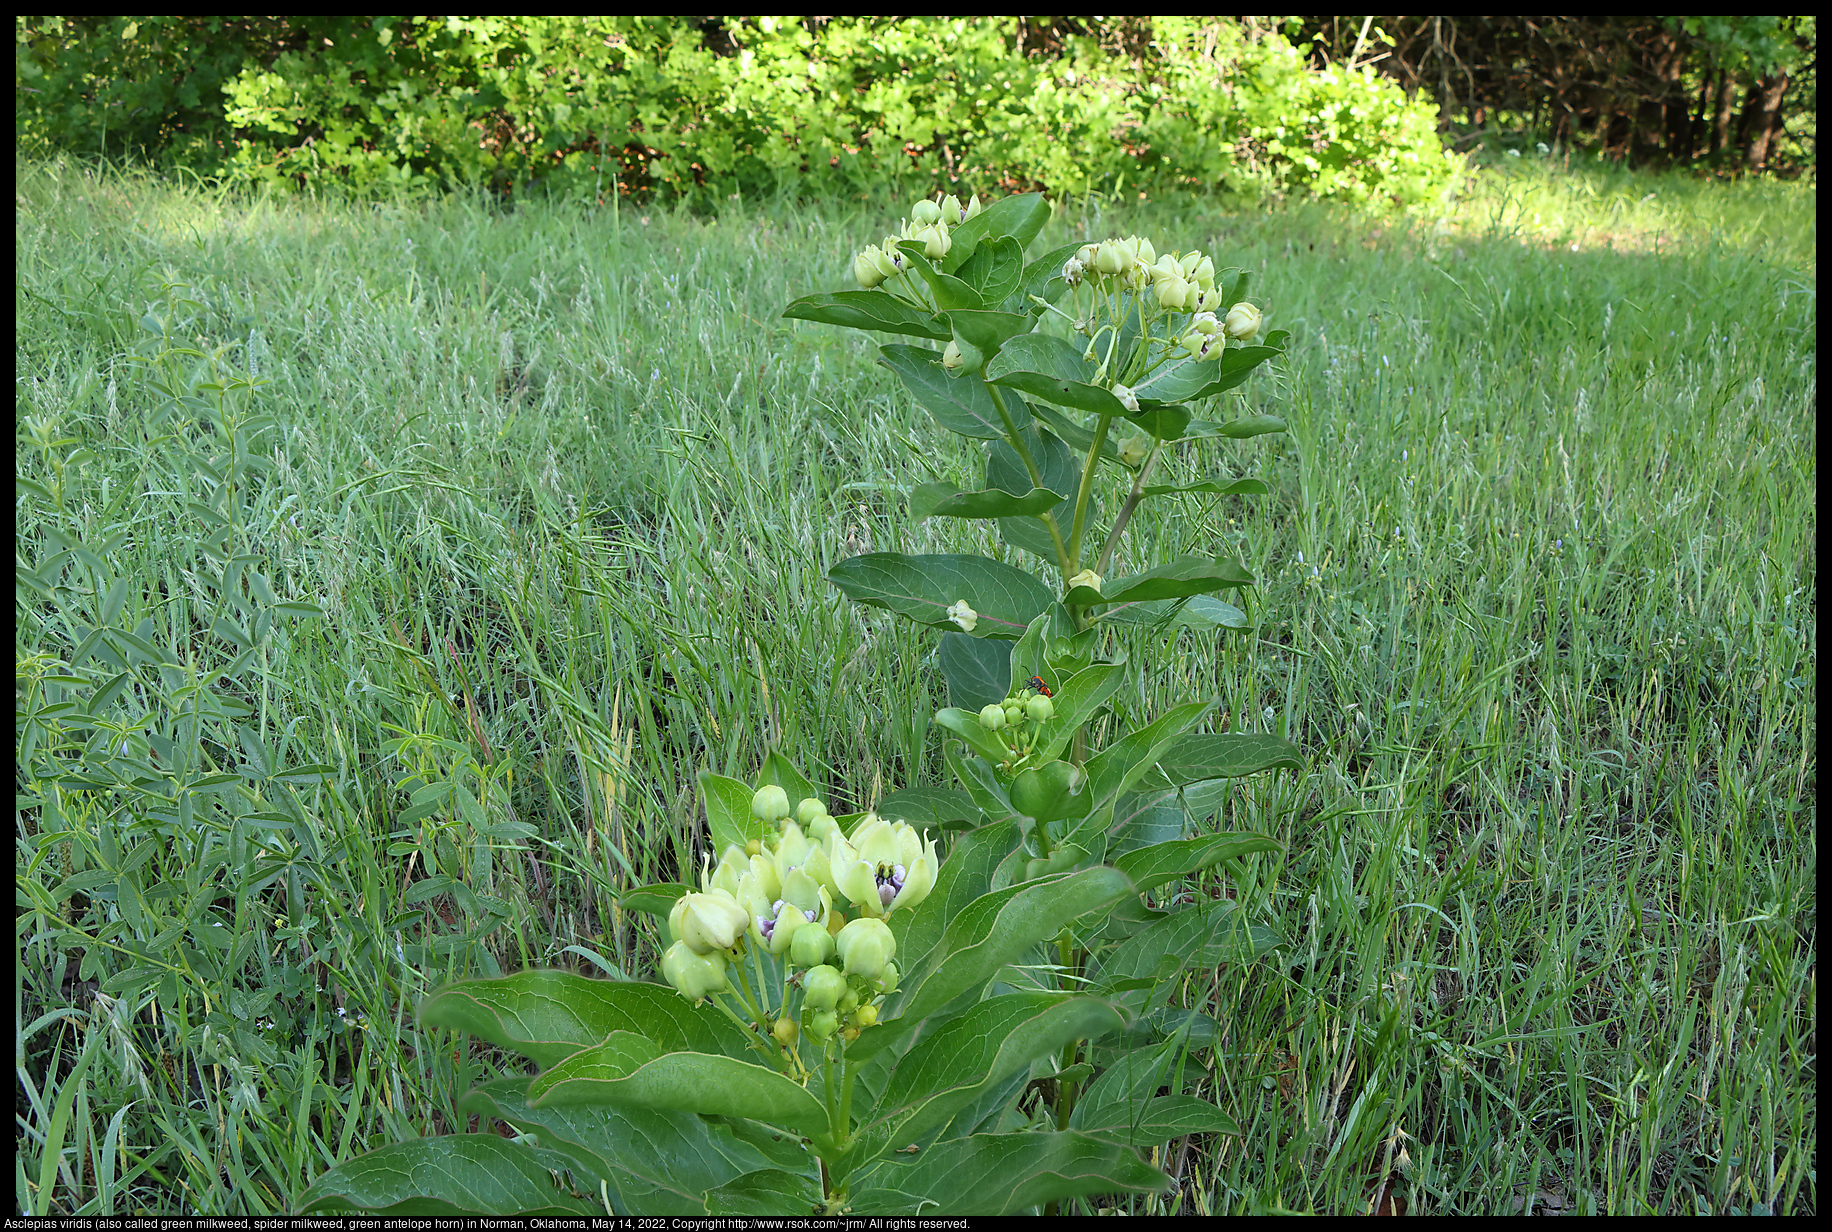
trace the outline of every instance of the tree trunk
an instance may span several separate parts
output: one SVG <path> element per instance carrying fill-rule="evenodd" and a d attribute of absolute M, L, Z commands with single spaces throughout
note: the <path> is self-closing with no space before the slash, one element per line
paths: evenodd
<path fill-rule="evenodd" d="M 1733 111 L 1734 83 L 1732 75 L 1726 67 L 1718 70 L 1715 114 L 1710 143 L 1710 154 L 1715 156 L 1730 146 L 1730 128 Z"/>
<path fill-rule="evenodd" d="M 1773 139 L 1779 135 L 1781 124 L 1781 102 L 1790 82 L 1789 75 L 1784 71 L 1764 79 L 1751 89 L 1752 112 L 1748 117 L 1747 140 L 1744 159 L 1746 168 L 1751 171 L 1763 171 L 1772 150 Z"/>

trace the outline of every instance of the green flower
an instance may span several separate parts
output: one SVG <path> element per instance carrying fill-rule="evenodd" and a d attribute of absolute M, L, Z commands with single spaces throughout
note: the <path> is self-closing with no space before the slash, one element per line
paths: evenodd
<path fill-rule="evenodd" d="M 683 895 L 670 913 L 669 923 L 674 935 L 694 953 L 702 955 L 731 949 L 750 926 L 750 913 L 729 893 L 720 888 L 704 893 Z"/>
<path fill-rule="evenodd" d="M 729 986 L 725 956 L 718 952 L 696 953 L 683 941 L 676 941 L 662 957 L 662 971 L 667 982 L 685 997 L 698 1002 L 710 994 L 727 990 Z"/>
<path fill-rule="evenodd" d="M 896 942 L 887 925 L 880 919 L 865 917 L 850 922 L 844 926 L 836 939 L 836 949 L 847 975 L 870 981 L 879 980 L 896 950 Z"/>

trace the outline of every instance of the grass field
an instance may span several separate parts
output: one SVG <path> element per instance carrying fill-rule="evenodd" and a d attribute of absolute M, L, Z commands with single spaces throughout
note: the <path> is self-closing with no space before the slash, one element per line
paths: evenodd
<path fill-rule="evenodd" d="M 660 207 L 255 201 L 56 163 L 16 169 L 17 1209 L 34 1213 L 280 1213 L 331 1162 L 405 1136 L 452 1131 L 455 1097 L 510 1059 L 413 1025 L 416 998 L 450 978 L 541 965 L 649 977 L 655 950 L 612 894 L 700 865 L 699 768 L 749 779 L 768 744 L 797 760 L 840 813 L 904 785 L 941 782 L 935 635 L 843 601 L 823 573 L 860 550 L 964 550 L 970 533 L 909 520 L 900 493 L 927 479 L 965 480 L 974 455 L 915 408 L 860 335 L 779 318 L 793 296 L 846 286 L 851 252 L 880 235 L 898 205 L 750 206 L 698 220 Z M 1307 772 L 1241 780 L 1214 824 L 1276 835 L 1287 853 L 1248 858 L 1227 889 L 1287 940 L 1253 967 L 1186 971 L 1182 998 L 1226 1024 L 1205 1091 L 1244 1126 L 1241 1139 L 1173 1141 L 1174 1198 L 1115 1200 L 1136 1213 L 1291 1210 L 1428 1214 L 1816 1212 L 1816 189 L 1810 184 L 1721 184 L 1502 159 L 1443 218 L 1369 219 L 1315 207 L 1227 208 L 1207 199 L 1063 203 L 1044 242 L 1140 232 L 1254 270 L 1252 293 L 1293 336 L 1289 363 L 1243 396 L 1292 428 L 1183 460 L 1191 474 L 1258 474 L 1273 496 L 1143 508 L 1123 552 L 1132 567 L 1184 551 L 1238 551 L 1258 576 L 1254 632 L 1116 640 L 1138 669 L 1128 705 L 1141 714 L 1212 694 L 1219 726 L 1285 732 L 1311 759 Z"/>

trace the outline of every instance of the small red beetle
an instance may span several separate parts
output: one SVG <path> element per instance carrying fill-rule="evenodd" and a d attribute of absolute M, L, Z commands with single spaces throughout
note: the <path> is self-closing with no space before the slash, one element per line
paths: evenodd
<path fill-rule="evenodd" d="M 1044 682 L 1040 676 L 1032 676 L 1026 686 L 1039 695 L 1046 697 L 1053 697 L 1053 692 Z"/>

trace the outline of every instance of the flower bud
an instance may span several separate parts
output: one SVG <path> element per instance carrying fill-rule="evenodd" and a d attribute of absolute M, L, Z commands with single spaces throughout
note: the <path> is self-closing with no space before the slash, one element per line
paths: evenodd
<path fill-rule="evenodd" d="M 1203 256 L 1193 269 L 1190 278 L 1205 290 L 1212 289 L 1214 282 L 1214 267 L 1211 258 Z"/>
<path fill-rule="evenodd" d="M 772 784 L 758 788 L 753 797 L 752 807 L 753 817 L 766 822 L 775 822 L 791 816 L 787 794 L 782 787 Z"/>
<path fill-rule="evenodd" d="M 1127 242 L 1132 249 L 1135 259 L 1148 267 L 1157 263 L 1158 257 L 1154 247 L 1148 239 L 1137 237 L 1131 237 Z"/>
<path fill-rule="evenodd" d="M 875 288 L 884 281 L 884 276 L 872 254 L 883 255 L 874 246 L 870 246 L 855 257 L 853 268 L 855 278 L 861 287 L 867 289 Z"/>
<path fill-rule="evenodd" d="M 684 941 L 676 941 L 663 956 L 662 971 L 667 982 L 684 996 L 697 1002 L 712 993 L 725 991 L 729 986 L 725 956 L 718 952 L 700 954 L 693 952 Z"/>
<path fill-rule="evenodd" d="M 1138 436 L 1129 436 L 1119 444 L 1118 453 L 1120 461 L 1127 466 L 1136 467 L 1142 463 L 1148 452 L 1148 444 L 1145 438 Z"/>
<path fill-rule="evenodd" d="M 854 1016 L 855 1023 L 862 1029 L 876 1024 L 878 1020 L 878 1010 L 875 1005 L 860 1005 Z"/>
<path fill-rule="evenodd" d="M 942 218 L 942 208 L 931 200 L 923 199 L 914 203 L 910 213 L 911 220 L 919 225 L 926 226 L 936 223 Z"/>
<path fill-rule="evenodd" d="M 1006 718 L 1004 708 L 996 702 L 983 707 L 979 714 L 979 720 L 981 727 L 989 731 L 998 731 L 1006 726 Z"/>
<path fill-rule="evenodd" d="M 946 256 L 952 246 L 952 240 L 946 229 L 938 225 L 925 228 L 911 238 L 925 245 L 925 255 L 932 260 L 938 260 Z"/>
<path fill-rule="evenodd" d="M 834 1034 L 838 1027 L 838 1017 L 831 1008 L 804 1013 L 804 1027 L 810 1036 L 818 1042 L 823 1043 Z"/>
<path fill-rule="evenodd" d="M 1201 251 L 1193 250 L 1186 254 L 1182 254 L 1179 260 L 1179 266 L 1183 277 L 1189 281 L 1196 281 L 1196 272 L 1203 258 Z"/>
<path fill-rule="evenodd" d="M 1104 241 L 1099 246 L 1093 264 L 1099 274 L 1110 277 L 1120 274 L 1126 267 L 1128 263 L 1126 256 L 1122 249 L 1112 241 Z"/>
<path fill-rule="evenodd" d="M 1224 330 L 1228 336 L 1245 341 L 1253 339 L 1260 331 L 1264 317 L 1252 303 L 1242 302 L 1234 305 L 1227 315 L 1224 322 Z"/>
<path fill-rule="evenodd" d="M 971 219 L 981 213 L 983 208 L 977 194 L 972 196 L 964 213 L 964 219 Z"/>
<path fill-rule="evenodd" d="M 1211 313 L 1220 306 L 1223 293 L 1212 285 L 1201 289 L 1191 308 L 1195 311 L 1205 313 Z"/>
<path fill-rule="evenodd" d="M 830 962 L 835 952 L 834 938 L 825 927 L 803 927 L 794 931 L 789 947 L 790 961 L 793 966 L 804 968 L 814 968 Z"/>
<path fill-rule="evenodd" d="M 1071 257 L 1065 264 L 1062 271 L 1062 276 L 1067 284 L 1072 287 L 1079 285 L 1083 279 L 1087 264 L 1079 257 Z"/>
<path fill-rule="evenodd" d="M 964 632 L 971 632 L 976 626 L 979 618 L 977 612 L 964 600 L 957 600 L 947 611 L 948 618 L 958 625 Z"/>
<path fill-rule="evenodd" d="M 882 995 L 889 995 L 897 990 L 900 978 L 898 965 L 894 962 L 887 962 L 875 983 L 876 991 Z"/>
<path fill-rule="evenodd" d="M 750 925 L 750 914 L 731 894 L 718 888 L 709 892 L 684 895 L 677 903 L 670 916 L 670 926 L 676 937 L 697 955 L 731 949 Z"/>
<path fill-rule="evenodd" d="M 772 1027 L 772 1035 L 780 1045 L 786 1048 L 793 1046 L 799 1034 L 798 1024 L 791 1018 L 785 1016 L 776 1020 Z"/>
<path fill-rule="evenodd" d="M 823 1009 L 832 1010 L 849 990 L 849 985 L 841 971 L 829 965 L 819 965 L 808 969 L 803 978 L 804 1006 L 819 1010 Z"/>
<path fill-rule="evenodd" d="M 895 954 L 896 944 L 888 926 L 879 918 L 863 917 L 847 923 L 836 939 L 836 948 L 846 973 L 867 980 L 874 980 L 881 975 L 886 964 Z"/>
<path fill-rule="evenodd" d="M 795 813 L 795 818 L 803 827 L 811 824 L 814 818 L 828 813 L 827 806 L 819 798 L 807 797 L 800 800 Z"/>
<path fill-rule="evenodd" d="M 1053 700 L 1047 696 L 1039 695 L 1028 699 L 1025 705 L 1027 716 L 1034 722 L 1040 723 L 1048 721 L 1054 715 Z"/>
<path fill-rule="evenodd" d="M 1156 298 L 1160 307 L 1176 311 L 1182 311 L 1191 286 L 1178 276 L 1171 276 L 1158 281 L 1155 288 Z"/>
<path fill-rule="evenodd" d="M 965 360 L 957 342 L 950 340 L 943 354 L 942 364 L 945 370 L 951 374 L 959 372 L 965 365 Z"/>
<path fill-rule="evenodd" d="M 1136 413 L 1139 409 L 1138 399 L 1131 388 L 1122 384 L 1115 384 L 1112 388 L 1112 393 L 1121 403 L 1127 412 Z"/>
<path fill-rule="evenodd" d="M 949 227 L 958 226 L 965 219 L 964 210 L 957 196 L 950 194 L 943 201 L 940 208 L 940 220 Z"/>
<path fill-rule="evenodd" d="M 1084 569 L 1068 579 L 1068 587 L 1072 589 L 1079 587 L 1087 587 L 1098 592 L 1101 586 L 1102 578 L 1091 570 Z"/>
<path fill-rule="evenodd" d="M 1022 704 L 1015 701 L 1004 702 L 1003 709 L 1005 714 L 1007 725 L 1015 726 L 1023 720 L 1023 711 Z"/>

